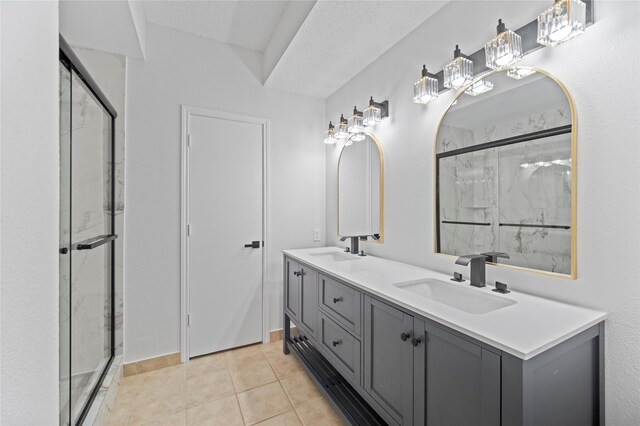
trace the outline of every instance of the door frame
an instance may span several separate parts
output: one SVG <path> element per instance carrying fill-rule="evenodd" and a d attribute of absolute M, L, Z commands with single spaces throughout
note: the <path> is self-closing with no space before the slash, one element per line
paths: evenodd
<path fill-rule="evenodd" d="M 187 362 L 189 358 L 189 330 L 188 325 L 189 303 L 189 249 L 187 232 L 189 212 L 188 208 L 189 202 L 189 184 L 188 180 L 189 172 L 188 144 L 189 140 L 189 116 L 197 116 L 242 122 L 242 123 L 257 124 L 262 127 L 262 164 L 263 168 L 262 179 L 262 277 L 261 281 L 262 293 L 262 341 L 265 343 L 269 342 L 269 293 L 266 287 L 267 247 L 263 242 L 268 241 L 267 226 L 269 143 L 269 120 L 261 118 L 190 106 L 182 104 L 181 109 L 181 226 L 180 230 L 181 236 L 181 275 L 180 279 L 181 301 L 181 362 Z"/>

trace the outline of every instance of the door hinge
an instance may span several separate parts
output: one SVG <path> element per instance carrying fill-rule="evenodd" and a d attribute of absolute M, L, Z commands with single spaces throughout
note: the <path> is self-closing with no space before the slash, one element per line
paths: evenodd
<path fill-rule="evenodd" d="M 190 224 L 187 224 L 187 237 L 190 237 L 191 235 L 191 229 Z"/>
<path fill-rule="evenodd" d="M 191 316 L 190 312 L 187 316 L 187 325 L 190 326 L 191 324 Z"/>

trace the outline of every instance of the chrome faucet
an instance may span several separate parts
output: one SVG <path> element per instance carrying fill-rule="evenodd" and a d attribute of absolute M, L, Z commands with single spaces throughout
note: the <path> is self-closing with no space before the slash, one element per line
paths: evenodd
<path fill-rule="evenodd" d="M 486 287 L 486 266 L 485 262 L 487 257 L 485 255 L 475 254 L 469 255 L 461 256 L 456 260 L 456 264 L 465 266 L 470 264 L 470 285 L 477 287 Z"/>
<path fill-rule="evenodd" d="M 359 253 L 359 240 L 366 241 L 370 236 L 374 240 L 378 240 L 381 236 L 378 234 L 374 234 L 370 235 L 350 236 L 342 236 L 339 241 L 344 241 L 351 238 L 351 245 L 350 249 L 351 253 L 358 255 Z"/>

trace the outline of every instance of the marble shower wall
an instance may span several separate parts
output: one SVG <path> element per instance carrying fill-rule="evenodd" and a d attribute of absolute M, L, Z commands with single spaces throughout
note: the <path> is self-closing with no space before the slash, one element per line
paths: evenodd
<path fill-rule="evenodd" d="M 119 236 L 115 243 L 115 297 L 114 301 L 115 307 L 115 353 L 120 356 L 123 352 L 123 261 L 124 233 L 125 149 L 125 98 L 126 76 L 126 58 L 121 56 L 96 50 L 74 47 L 74 50 L 82 62 L 116 110 L 118 114 L 115 127 L 115 233 Z"/>
<path fill-rule="evenodd" d="M 571 225 L 571 135 L 567 134 L 508 146 L 447 157 L 440 160 L 440 219 L 488 224 L 476 225 L 440 224 L 440 252 L 459 255 L 489 251 L 504 251 L 512 258 L 501 263 L 566 274 L 571 273 L 571 230 L 547 228 L 501 227 L 499 223 L 541 224 L 566 226 Z M 565 125 L 571 124 L 571 112 L 567 107 L 545 111 L 519 119 L 476 129 L 466 129 L 442 125 L 438 134 L 437 153 Z"/>

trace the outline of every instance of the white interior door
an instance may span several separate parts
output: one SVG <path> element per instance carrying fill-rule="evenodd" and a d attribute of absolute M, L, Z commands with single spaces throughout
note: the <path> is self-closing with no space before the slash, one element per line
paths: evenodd
<path fill-rule="evenodd" d="M 262 297 L 263 179 L 263 124 L 189 114 L 188 131 L 190 140 L 188 151 L 188 234 L 189 330 L 189 356 L 191 357 L 262 341 L 263 315 Z M 256 248 L 244 246 L 257 241 Z"/>

